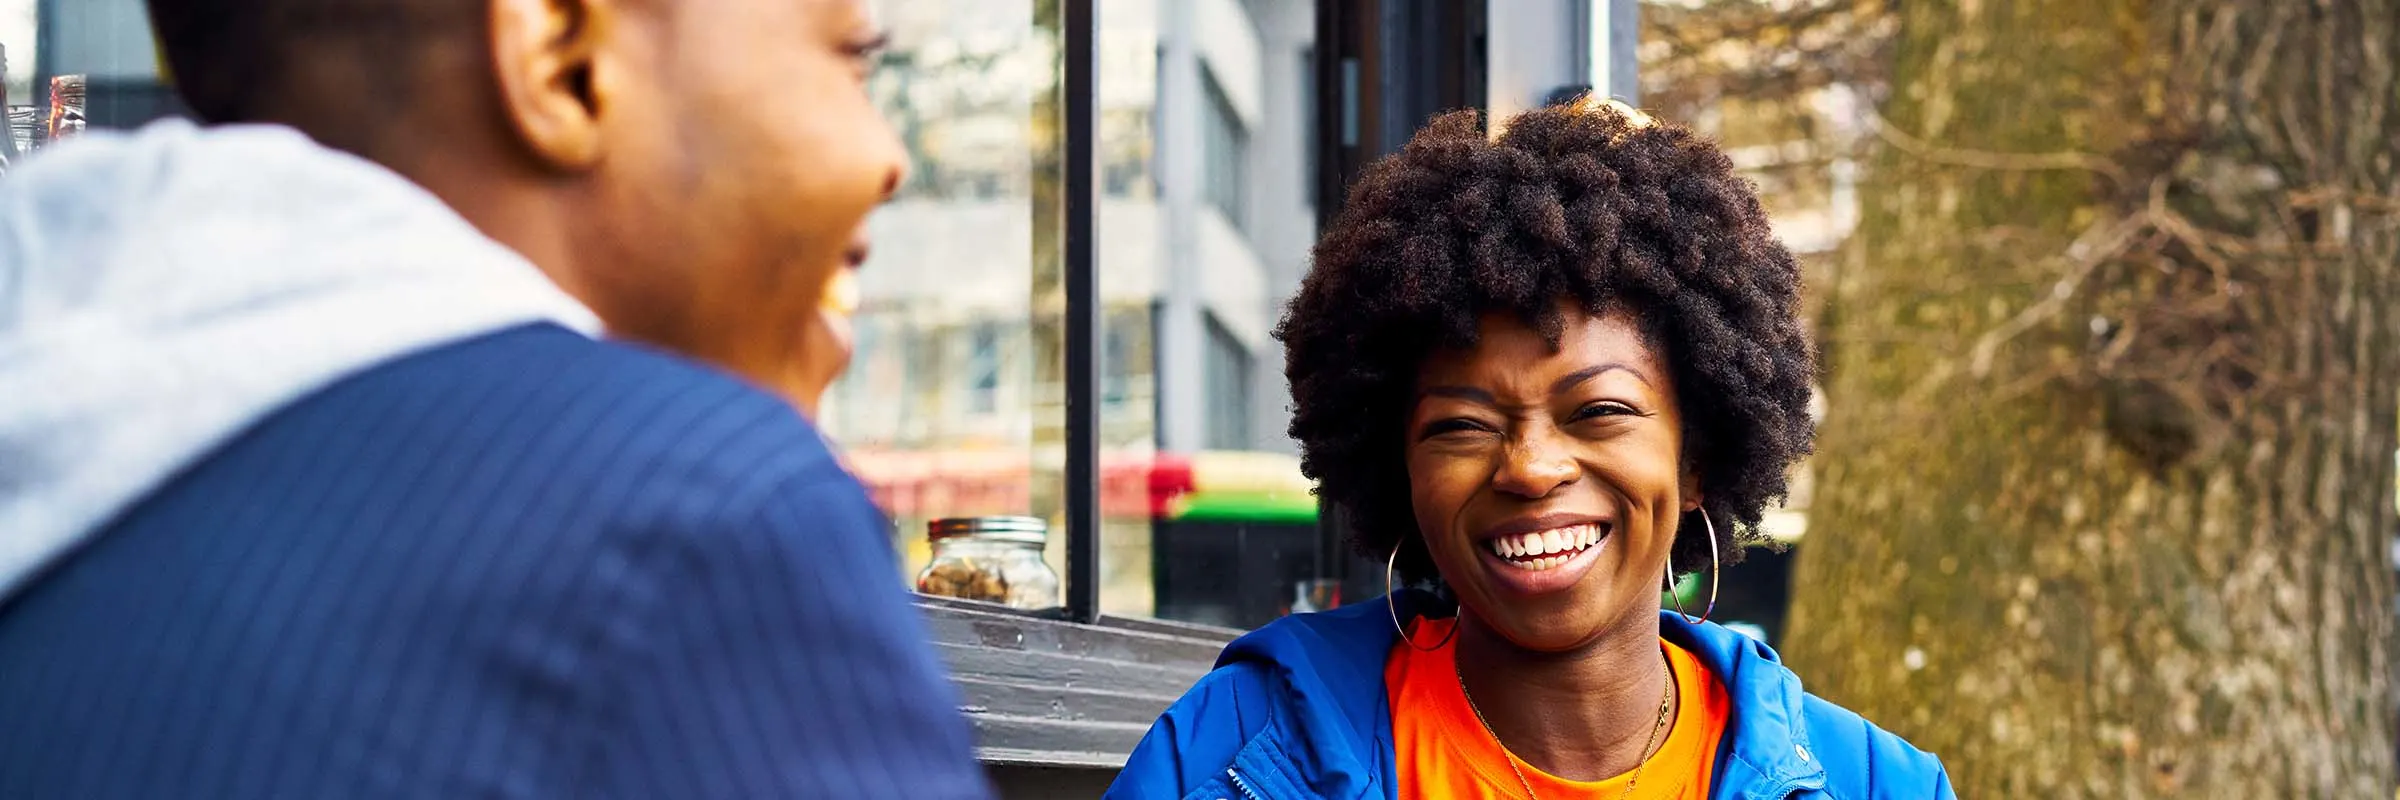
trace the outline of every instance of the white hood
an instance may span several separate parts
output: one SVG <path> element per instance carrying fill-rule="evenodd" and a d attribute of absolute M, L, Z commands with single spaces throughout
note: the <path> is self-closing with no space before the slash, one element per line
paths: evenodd
<path fill-rule="evenodd" d="M 0 599 L 20 589 L 35 572 L 67 553 L 178 470 L 285 404 L 359 370 L 410 352 L 533 321 L 553 321 L 591 336 L 600 327 L 593 315 L 517 254 L 484 236 L 434 196 L 376 164 L 327 149 L 288 129 L 253 126 L 204 129 L 163 121 L 130 135 L 94 132 L 46 150 L 0 178 Z"/>

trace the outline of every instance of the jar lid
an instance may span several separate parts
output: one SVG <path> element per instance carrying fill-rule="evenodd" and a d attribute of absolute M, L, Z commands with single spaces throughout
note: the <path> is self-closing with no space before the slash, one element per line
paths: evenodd
<path fill-rule="evenodd" d="M 961 537 L 971 537 L 983 540 L 1036 545 L 1046 545 L 1048 530 L 1047 522 L 1041 518 L 1022 516 L 977 516 L 933 519 L 928 525 L 928 541 L 937 541 Z"/>

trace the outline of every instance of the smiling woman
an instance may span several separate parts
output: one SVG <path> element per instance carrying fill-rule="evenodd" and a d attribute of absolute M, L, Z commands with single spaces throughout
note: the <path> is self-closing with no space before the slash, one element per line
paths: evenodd
<path fill-rule="evenodd" d="M 1431 592 L 1398 592 L 1378 602 L 1280 620 L 1232 644 L 1215 671 L 1164 716 L 1133 757 L 1116 789 L 1126 796 L 1171 796 L 1224 787 L 1256 796 L 1543 797 L 1948 797 L 1939 762 L 1805 691 L 1762 643 L 1660 607 L 1663 581 L 1736 561 L 1814 434 L 1808 408 L 1814 357 L 1797 318 L 1800 274 L 1750 189 L 1711 141 L 1611 102 L 1580 101 L 1525 113 L 1488 138 L 1472 111 L 1443 116 L 1363 177 L 1316 249 L 1314 264 L 1281 326 L 1304 470 L 1353 524 L 1354 545 Z"/>
<path fill-rule="evenodd" d="M 1682 515 L 1701 507 L 1697 473 L 1686 468 L 1684 421 L 1668 371 L 1636 326 L 1620 313 L 1593 316 L 1562 300 L 1554 310 L 1561 326 L 1554 339 L 1510 313 L 1486 314 L 1475 346 L 1442 348 L 1424 361 L 1417 401 L 1406 428 L 1407 489 L 1417 529 L 1446 583 L 1492 632 L 1531 649 L 1560 650 L 1586 645 L 1605 634 L 1648 622 L 1656 611 L 1658 575 Z"/>

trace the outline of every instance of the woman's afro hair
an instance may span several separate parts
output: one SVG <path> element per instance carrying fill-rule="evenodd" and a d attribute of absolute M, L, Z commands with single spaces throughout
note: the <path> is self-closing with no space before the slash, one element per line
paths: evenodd
<path fill-rule="evenodd" d="M 1473 110 L 1438 116 L 1399 152 L 1368 167 L 1314 250 L 1312 267 L 1274 334 L 1285 346 L 1295 412 L 1289 431 L 1299 444 L 1303 471 L 1352 531 L 1353 546 L 1379 561 L 1399 547 L 1400 570 L 1412 581 L 1436 577 L 1416 530 L 1404 457 L 1406 418 L 1412 411 L 1419 368 L 1437 348 L 1472 347 L 1485 313 L 1514 313 L 1555 342 L 1563 329 L 1562 299 L 1593 313 L 1630 313 L 1670 368 L 1685 425 L 1686 467 L 1695 469 L 1724 563 L 1735 563 L 1769 507 L 1786 493 L 1788 467 L 1810 451 L 1814 431 L 1809 408 L 1815 361 L 1797 314 L 1801 277 L 1795 258 L 1775 238 L 1753 189 L 1715 144 L 1685 127 L 1657 122 L 1614 103 L 1581 101 L 1522 112 L 1496 137 L 1486 137 Z M 1712 556 L 1700 520 L 1686 514 L 1672 554 L 1676 572 L 1706 571 Z"/>

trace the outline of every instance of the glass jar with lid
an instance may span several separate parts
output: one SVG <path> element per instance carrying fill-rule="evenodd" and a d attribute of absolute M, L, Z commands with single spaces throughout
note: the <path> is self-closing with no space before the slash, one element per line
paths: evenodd
<path fill-rule="evenodd" d="M 1060 579 L 1043 558 L 1048 532 L 1047 523 L 1038 518 L 1015 516 L 983 516 L 936 519 L 927 526 L 932 559 L 917 577 L 917 591 L 925 594 L 1004 604 L 1019 609 L 1047 609 L 1060 605 Z"/>

